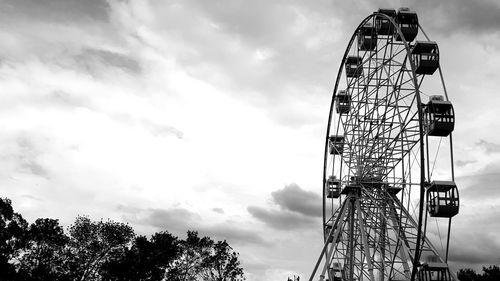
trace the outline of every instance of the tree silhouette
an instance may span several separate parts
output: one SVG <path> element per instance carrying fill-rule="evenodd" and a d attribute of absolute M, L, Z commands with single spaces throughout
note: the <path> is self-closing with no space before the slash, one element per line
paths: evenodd
<path fill-rule="evenodd" d="M 29 280 L 64 280 L 65 270 L 62 266 L 64 262 L 63 253 L 65 247 L 69 239 L 64 233 L 63 229 L 59 224 L 58 220 L 45 218 L 35 220 L 35 223 L 31 224 L 27 233 L 27 242 L 20 260 L 20 264 L 18 274 L 22 279 Z"/>
<path fill-rule="evenodd" d="M 500 280 L 500 268 L 497 266 L 495 265 L 491 266 L 491 265 L 487 267 L 483 267 L 483 272 L 484 272 L 480 280 L 483 281 L 496 281 Z"/>
<path fill-rule="evenodd" d="M 106 280 L 126 281 L 124 280 L 163 280 L 168 267 L 178 256 L 180 252 L 179 241 L 176 237 L 165 231 L 154 234 L 149 241 L 145 236 L 139 236 L 134 239 L 133 246 L 120 256 L 116 256 L 103 266 L 103 278 Z"/>
<path fill-rule="evenodd" d="M 238 281 L 245 280 L 243 270 L 238 259 L 238 254 L 234 252 L 226 241 L 222 241 L 214 242 L 210 237 L 199 237 L 197 231 L 188 231 L 186 240 L 180 243 L 181 249 L 181 253 L 168 270 L 166 277 L 167 280 L 177 281 L 192 280 L 215 281 Z"/>
<path fill-rule="evenodd" d="M 78 216 L 66 234 L 57 219 L 40 218 L 30 225 L 19 214 L 14 212 L 11 201 L 5 198 L 0 198 L 0 281 L 40 281 L 44 280 L 59 281 L 134 281 L 138 280 L 159 281 L 244 281 L 244 273 L 236 254 L 226 241 L 214 242 L 210 237 L 199 237 L 197 231 L 188 231 L 186 240 L 180 240 L 167 231 L 156 232 L 149 240 L 144 236 L 135 236 L 133 229 L 126 224 L 109 220 L 93 221 L 85 216 Z"/>
<path fill-rule="evenodd" d="M 468 268 L 464 269 L 460 269 L 457 274 L 458 279 L 461 281 L 495 281 L 500 280 L 500 269 L 498 266 L 494 265 L 489 265 L 491 266 L 481 268 L 483 269 L 483 274 L 478 274 L 472 269 Z"/>
<path fill-rule="evenodd" d="M 123 255 L 134 236 L 133 228 L 125 224 L 108 220 L 106 221 L 92 222 L 88 217 L 78 216 L 74 224 L 69 227 L 70 239 L 70 250 L 67 259 L 68 266 L 74 280 L 92 280 L 97 279 L 101 272 L 101 266 L 114 256 Z"/>
<path fill-rule="evenodd" d="M 473 281 L 477 280 L 478 276 L 476 272 L 472 269 L 468 268 L 464 269 L 460 269 L 457 274 L 457 278 L 461 281 Z"/>
<path fill-rule="evenodd" d="M 24 220 L 20 214 L 14 212 L 11 201 L 6 198 L 0 198 L 0 280 L 15 280 L 17 275 L 15 264 L 20 262 L 17 259 L 21 250 L 24 248 L 27 240 L 26 235 L 28 227 L 28 223 Z"/>
<path fill-rule="evenodd" d="M 214 243 L 209 237 L 204 237 L 202 238 L 198 237 L 198 232 L 194 231 L 188 231 L 186 241 L 181 241 L 180 246 L 181 252 L 178 258 L 173 262 L 166 275 L 167 280 L 177 281 L 192 280 L 198 280 L 202 267 L 204 259 L 210 254 Z"/>
<path fill-rule="evenodd" d="M 204 258 L 202 265 L 202 276 L 203 280 L 212 281 L 239 281 L 244 280 L 243 275 L 243 270 L 240 266 L 240 263 L 238 259 L 238 254 L 232 250 L 228 243 L 224 240 L 225 241 L 220 241 L 215 244 L 212 251 L 209 255 Z"/>

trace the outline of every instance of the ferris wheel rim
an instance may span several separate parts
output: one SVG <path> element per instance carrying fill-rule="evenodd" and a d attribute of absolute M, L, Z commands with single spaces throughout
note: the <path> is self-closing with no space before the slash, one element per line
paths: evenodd
<path fill-rule="evenodd" d="M 325 140 L 324 159 L 323 164 L 323 202 L 325 202 L 325 185 L 327 180 L 326 177 L 328 153 L 328 140 L 329 140 L 331 124 L 334 109 L 335 99 L 337 95 L 338 88 L 347 57 L 359 31 L 363 26 L 366 23 L 371 19 L 377 17 L 383 17 L 391 22 L 392 25 L 401 37 L 406 51 L 406 56 L 409 60 L 413 85 L 415 88 L 415 95 L 417 99 L 417 106 L 419 118 L 418 117 L 419 131 L 419 141 L 421 158 L 424 158 L 423 141 L 424 136 L 423 119 L 423 111 L 418 81 L 416 79 L 415 66 L 413 61 L 410 57 L 410 48 L 400 29 L 393 19 L 385 14 L 375 12 L 363 19 L 355 30 L 349 41 L 340 64 L 331 100 L 329 111 L 329 115 Z M 326 222 L 325 217 L 325 213 L 323 213 L 323 226 Z M 421 168 L 421 174 L 425 175 L 423 166 Z M 421 183 L 425 182 L 425 179 L 421 177 Z M 322 209 L 326 209 L 324 205 Z"/>
<path fill-rule="evenodd" d="M 420 249 L 420 244 L 423 219 L 422 221 L 425 195 L 425 168 L 423 164 L 425 161 L 424 138 L 425 134 L 423 121 L 424 117 L 419 83 L 418 85 L 415 65 L 411 57 L 411 50 L 409 45 L 399 27 L 392 18 L 384 14 L 375 12 L 363 19 L 353 33 L 350 39 L 343 56 L 338 71 L 330 105 L 328 122 L 325 140 L 324 160 L 323 171 L 323 232 L 325 244 L 327 242 L 327 238 L 325 231 L 327 221 L 326 208 L 326 190 L 329 140 L 334 112 L 335 99 L 338 91 L 341 77 L 344 70 L 347 58 L 352 48 L 356 38 L 361 28 L 369 21 L 378 17 L 384 18 L 390 21 L 394 29 L 398 34 L 402 40 L 406 54 L 405 55 L 411 68 L 411 78 L 415 92 L 418 118 L 419 144 L 420 164 L 420 182 L 419 205 L 417 240 L 417 249 Z M 419 259 L 420 254 L 417 250 L 413 264 L 412 280 L 416 272 L 416 265 Z"/>

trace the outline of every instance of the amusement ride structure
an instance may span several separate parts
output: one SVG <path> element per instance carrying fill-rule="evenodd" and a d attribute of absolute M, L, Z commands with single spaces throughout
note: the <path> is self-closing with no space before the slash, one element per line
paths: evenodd
<path fill-rule="evenodd" d="M 386 281 L 393 280 L 446 281 L 457 279 L 448 267 L 448 258 L 452 218 L 459 212 L 459 195 L 454 179 L 452 132 L 454 128 L 454 110 L 447 93 L 439 61 L 440 55 L 438 45 L 428 37 L 419 23 L 417 14 L 407 8 L 398 9 L 380 9 L 367 17 L 361 22 L 350 39 L 337 75 L 329 115 L 325 148 L 323 182 L 323 220 L 324 246 L 309 280 Z"/>

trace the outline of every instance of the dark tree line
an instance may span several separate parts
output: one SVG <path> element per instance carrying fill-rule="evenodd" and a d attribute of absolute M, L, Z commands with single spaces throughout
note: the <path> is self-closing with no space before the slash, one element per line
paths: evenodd
<path fill-rule="evenodd" d="M 19 214 L 13 211 L 10 199 L 0 198 L 0 281 L 45 281 L 52 280 L 56 281 L 91 280 L 129 281 L 146 280 L 191 281 L 195 280 L 214 281 L 239 281 L 244 280 L 243 270 L 238 259 L 238 253 L 234 252 L 226 241 L 215 241 L 208 237 L 199 237 L 196 231 L 188 231 L 186 240 L 179 239 L 167 231 L 157 232 L 149 238 L 135 235 L 133 229 L 127 224 L 111 221 L 93 221 L 84 216 L 78 216 L 66 233 L 57 219 L 41 218 L 30 224 Z"/>
<path fill-rule="evenodd" d="M 474 270 L 469 268 L 465 269 L 460 269 L 457 274 L 458 279 L 461 281 L 496 281 L 500 280 L 500 269 L 498 266 L 494 265 L 493 266 L 483 267 L 483 273 L 481 274 L 476 273 Z"/>

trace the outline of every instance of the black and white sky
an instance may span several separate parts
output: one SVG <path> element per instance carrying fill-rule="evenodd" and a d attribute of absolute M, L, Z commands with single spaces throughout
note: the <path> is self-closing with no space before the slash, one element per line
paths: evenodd
<path fill-rule="evenodd" d="M 31 221 L 39 217 L 59 218 L 64 225 L 69 225 L 78 214 L 88 214 L 92 219 L 108 218 L 129 223 L 142 235 L 166 229 L 183 238 L 189 228 L 218 239 L 226 239 L 239 253 L 249 281 L 283 280 L 294 273 L 307 278 L 321 249 L 321 194 L 323 143 L 334 79 L 348 40 L 361 20 L 378 8 L 407 6 L 416 11 L 427 34 L 439 44 L 443 74 L 457 117 L 454 139 L 457 183 L 462 200 L 461 213 L 454 219 L 450 260 L 454 267 L 500 264 L 500 122 L 498 84 L 500 80 L 500 2 L 495 0 L 473 1 L 462 0 L 420 1 L 254 0 L 167 0 L 0 0 L 0 196 L 12 198 L 15 208 Z"/>

